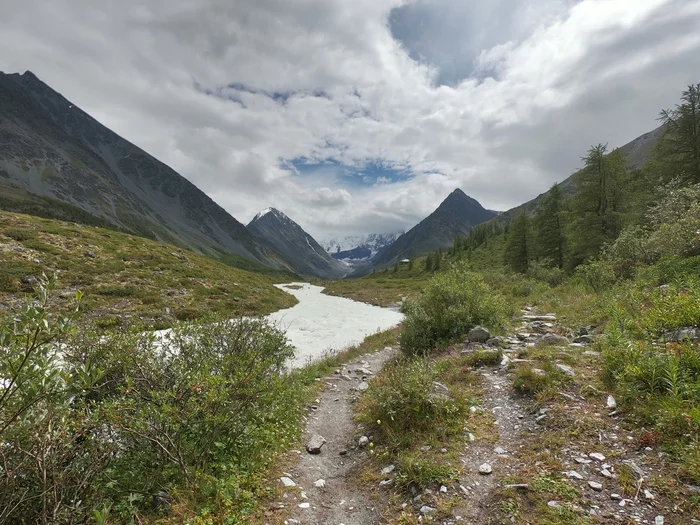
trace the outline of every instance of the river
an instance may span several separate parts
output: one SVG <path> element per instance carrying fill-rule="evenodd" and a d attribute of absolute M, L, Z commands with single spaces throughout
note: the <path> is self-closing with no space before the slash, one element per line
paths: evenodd
<path fill-rule="evenodd" d="M 378 307 L 340 297 L 326 295 L 322 293 L 324 288 L 306 283 L 289 283 L 274 285 L 282 290 L 295 296 L 299 303 L 293 307 L 275 312 L 265 317 L 285 332 L 290 342 L 297 350 L 292 363 L 292 367 L 300 367 L 323 356 L 327 352 L 336 352 L 360 343 L 368 335 L 394 327 L 402 321 L 404 316 L 395 309 Z"/>

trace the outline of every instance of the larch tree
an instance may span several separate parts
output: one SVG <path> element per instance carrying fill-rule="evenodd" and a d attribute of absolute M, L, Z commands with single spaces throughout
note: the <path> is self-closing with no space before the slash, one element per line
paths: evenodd
<path fill-rule="evenodd" d="M 565 246 L 565 240 L 564 219 L 563 215 L 564 207 L 563 194 L 558 184 L 554 184 L 546 195 L 535 216 L 535 225 L 538 256 L 542 258 L 547 259 L 549 263 L 561 268 L 564 266 Z"/>

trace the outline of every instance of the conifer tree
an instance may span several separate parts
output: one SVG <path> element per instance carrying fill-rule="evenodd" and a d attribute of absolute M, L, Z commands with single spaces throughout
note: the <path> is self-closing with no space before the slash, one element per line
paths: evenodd
<path fill-rule="evenodd" d="M 565 244 L 565 236 L 563 216 L 563 195 L 559 186 L 554 184 L 545 197 L 535 216 L 535 224 L 537 244 L 537 254 L 559 268 L 563 268 L 564 264 Z"/>
<path fill-rule="evenodd" d="M 682 95 L 682 103 L 677 105 L 674 109 L 661 111 L 659 120 L 663 122 L 665 126 L 663 138 L 660 142 L 657 153 L 662 160 L 665 167 L 665 178 L 679 177 L 688 182 L 700 183 L 700 84 L 690 85 Z"/>
<path fill-rule="evenodd" d="M 434 270 L 435 271 L 439 270 L 441 266 L 442 250 L 440 249 L 439 248 L 434 257 L 433 271 Z"/>
<path fill-rule="evenodd" d="M 584 159 L 585 165 L 577 182 L 577 190 L 571 202 L 570 223 L 570 235 L 572 247 L 572 265 L 577 265 L 592 257 L 596 256 L 605 242 L 616 238 L 621 229 L 620 196 L 620 182 L 625 172 L 623 159 L 617 150 L 607 155 L 607 146 L 600 144 L 591 148 Z"/>
<path fill-rule="evenodd" d="M 399 268 L 399 263 L 395 263 L 394 267 L 393 268 L 393 273 L 397 273 Z"/>
<path fill-rule="evenodd" d="M 525 273 L 528 268 L 530 257 L 529 239 L 530 221 L 527 213 L 522 213 L 513 219 L 509 227 L 509 231 L 505 246 L 504 259 L 505 264 L 512 268 L 515 272 Z"/>
<path fill-rule="evenodd" d="M 425 270 L 429 272 L 433 270 L 433 261 L 432 252 L 430 255 L 429 253 L 425 260 Z"/>

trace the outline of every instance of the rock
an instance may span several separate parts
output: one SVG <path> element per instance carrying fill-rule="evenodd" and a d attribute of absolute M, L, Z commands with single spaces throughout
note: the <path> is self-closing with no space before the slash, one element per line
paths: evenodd
<path fill-rule="evenodd" d="M 288 488 L 295 487 L 296 483 L 290 478 L 286 476 L 280 478 L 280 480 L 284 486 L 284 487 Z"/>
<path fill-rule="evenodd" d="M 299 525 L 302 523 L 298 520 L 290 518 L 289 518 L 284 521 L 285 525 Z"/>
<path fill-rule="evenodd" d="M 654 500 L 655 498 L 653 494 L 648 489 L 644 489 L 644 495 L 645 499 L 650 500 Z"/>
<path fill-rule="evenodd" d="M 616 409 L 617 407 L 617 403 L 614 397 L 610 395 L 608 395 L 606 404 L 607 408 L 612 409 Z"/>
<path fill-rule="evenodd" d="M 357 387 L 357 390 L 360 392 L 365 392 L 369 387 L 368 383 L 366 381 L 362 381 Z"/>
<path fill-rule="evenodd" d="M 308 502 L 303 502 L 298 505 L 298 507 L 302 509 L 306 509 L 310 508 L 310 503 Z"/>
<path fill-rule="evenodd" d="M 314 486 L 318 488 L 324 488 L 326 484 L 325 480 L 324 479 L 320 479 L 314 482 Z"/>
<path fill-rule="evenodd" d="M 680 327 L 673 330 L 669 331 L 664 334 L 665 338 L 670 341 L 683 341 L 700 342 L 700 327 L 695 327 L 691 326 L 689 327 Z"/>
<path fill-rule="evenodd" d="M 37 284 L 38 280 L 35 276 L 31 275 L 25 275 L 20 278 L 22 283 L 28 285 L 33 286 Z"/>
<path fill-rule="evenodd" d="M 488 475 L 492 473 L 493 471 L 492 466 L 488 463 L 483 463 L 479 468 L 479 474 L 484 475 Z"/>
<path fill-rule="evenodd" d="M 607 478 L 612 478 L 613 476 L 611 472 L 608 469 L 604 468 L 600 470 L 601 475 L 602 475 Z"/>
<path fill-rule="evenodd" d="M 448 452 L 446 448 L 441 448 L 440 451 L 442 454 L 446 454 Z"/>
<path fill-rule="evenodd" d="M 348 451 L 345 449 L 343 449 L 339 451 L 339 455 L 342 456 L 343 456 L 347 455 Z"/>
<path fill-rule="evenodd" d="M 395 469 L 395 465 L 392 464 L 385 467 L 381 470 L 381 473 L 385 475 L 391 474 Z"/>
<path fill-rule="evenodd" d="M 500 348 L 507 346 L 507 343 L 505 339 L 499 336 L 495 336 L 497 337 L 492 337 L 485 342 L 489 346 Z"/>
<path fill-rule="evenodd" d="M 369 440 L 367 436 L 361 436 L 358 441 L 358 446 L 360 447 L 364 447 L 368 445 L 369 444 Z"/>
<path fill-rule="evenodd" d="M 589 453 L 588 455 L 590 458 L 598 461 L 601 462 L 605 461 L 606 457 L 602 454 L 597 452 L 592 452 L 594 453 Z"/>
<path fill-rule="evenodd" d="M 554 500 L 550 500 L 547 504 L 549 508 L 557 509 L 561 508 L 561 505 L 558 501 Z"/>
<path fill-rule="evenodd" d="M 573 343 L 584 344 L 592 344 L 595 342 L 595 338 L 593 336 L 589 335 L 585 334 L 587 335 L 581 335 L 573 339 Z"/>
<path fill-rule="evenodd" d="M 589 459 L 581 457 L 577 457 L 573 459 L 575 460 L 574 461 L 580 464 L 589 464 L 593 462 Z"/>
<path fill-rule="evenodd" d="M 84 253 L 84 257 L 93 259 L 97 258 L 97 255 L 92 251 L 87 251 Z"/>
<path fill-rule="evenodd" d="M 554 367 L 561 372 L 573 378 L 576 374 L 575 370 L 570 366 L 563 364 L 559 363 L 555 363 Z"/>
<path fill-rule="evenodd" d="M 622 496 L 616 493 L 611 493 L 610 495 L 610 499 L 617 501 L 621 500 L 622 498 Z"/>
<path fill-rule="evenodd" d="M 324 438 L 318 434 L 313 434 L 309 440 L 306 445 L 306 449 L 308 453 L 313 454 L 321 454 L 321 449 L 326 442 L 325 438 Z"/>
<path fill-rule="evenodd" d="M 436 512 L 436 509 L 427 505 L 423 505 L 420 509 L 420 513 L 424 515 L 432 514 L 432 513 Z"/>
<path fill-rule="evenodd" d="M 665 521 L 665 520 L 663 515 L 657 515 L 654 520 L 654 525 L 664 525 Z"/>
<path fill-rule="evenodd" d="M 468 338 L 469 342 L 486 343 L 491 337 L 490 332 L 486 329 L 480 326 L 476 326 L 470 330 L 468 334 Z"/>
<path fill-rule="evenodd" d="M 424 445 L 426 446 L 422 446 L 421 449 L 422 452 L 426 452 L 430 451 L 432 447 L 429 445 Z"/>
<path fill-rule="evenodd" d="M 592 489 L 596 491 L 602 491 L 603 487 L 602 484 L 594 481 L 588 481 L 588 486 Z"/>
<path fill-rule="evenodd" d="M 389 486 L 393 485 L 393 480 L 391 479 L 387 479 L 389 480 L 384 480 L 380 481 L 379 485 L 380 487 Z"/>
<path fill-rule="evenodd" d="M 547 375 L 546 371 L 543 370 L 538 368 L 532 368 L 531 371 L 536 375 L 542 376 L 546 376 Z"/>
<path fill-rule="evenodd" d="M 166 513 L 170 511 L 171 500 L 171 496 L 167 492 L 163 491 L 159 491 L 153 495 L 153 507 L 158 511 Z"/>
<path fill-rule="evenodd" d="M 571 470 L 567 472 L 567 476 L 570 478 L 579 479 L 577 480 L 582 480 L 584 479 L 583 476 L 576 471 L 575 470 Z"/>
<path fill-rule="evenodd" d="M 565 337 L 553 333 L 549 333 L 544 335 L 538 339 L 537 343 L 550 346 L 563 346 L 569 344 L 569 340 Z"/>
<path fill-rule="evenodd" d="M 507 454 L 506 450 L 503 448 L 499 446 L 494 448 L 494 453 L 496 453 L 498 455 L 503 455 Z"/>
<path fill-rule="evenodd" d="M 443 485 L 440 488 L 440 492 L 443 493 L 447 493 L 448 491 L 447 487 Z"/>
<path fill-rule="evenodd" d="M 440 390 L 444 392 L 449 392 L 449 388 L 445 385 L 436 381 L 433 381 L 432 383 L 436 390 Z"/>

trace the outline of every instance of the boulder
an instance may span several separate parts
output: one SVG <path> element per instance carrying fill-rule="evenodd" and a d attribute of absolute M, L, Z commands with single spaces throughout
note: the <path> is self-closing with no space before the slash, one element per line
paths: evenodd
<path fill-rule="evenodd" d="M 565 337 L 552 333 L 548 333 L 539 338 L 537 342 L 540 344 L 551 346 L 563 346 L 569 344 L 569 340 Z"/>
<path fill-rule="evenodd" d="M 31 275 L 25 275 L 21 277 L 21 282 L 24 284 L 32 286 L 36 285 L 38 283 L 38 279 L 35 276 Z"/>
<path fill-rule="evenodd" d="M 665 333 L 665 339 L 669 341 L 683 341 L 700 342 L 700 327 L 690 326 L 688 327 L 680 327 L 669 331 Z"/>
<path fill-rule="evenodd" d="M 573 339 L 573 343 L 586 344 L 592 344 L 595 342 L 595 338 L 593 336 L 589 335 L 585 334 L 587 335 L 581 335 Z"/>
<path fill-rule="evenodd" d="M 325 438 L 318 434 L 313 434 L 309 440 L 306 445 L 306 449 L 308 453 L 313 454 L 321 454 L 321 449 L 326 442 Z"/>
<path fill-rule="evenodd" d="M 570 366 L 564 364 L 558 363 L 557 362 L 554 366 L 557 370 L 569 376 L 574 377 L 576 374 L 574 369 Z"/>
<path fill-rule="evenodd" d="M 469 342 L 486 343 L 491 337 L 490 332 L 486 329 L 480 326 L 476 326 L 470 330 L 468 334 L 468 338 Z"/>
<path fill-rule="evenodd" d="M 496 336 L 497 337 L 492 337 L 486 341 L 487 345 L 492 347 L 503 348 L 507 346 L 508 346 L 508 342 L 502 337 Z"/>

